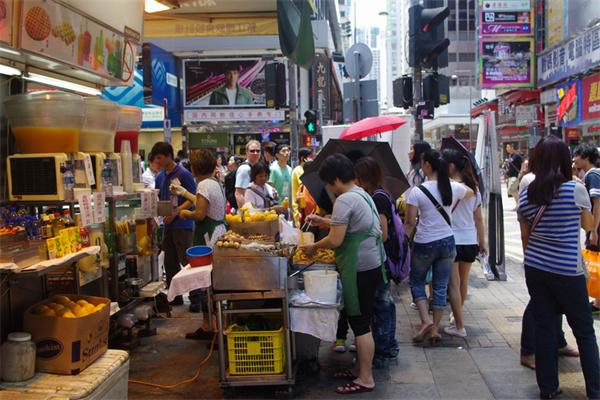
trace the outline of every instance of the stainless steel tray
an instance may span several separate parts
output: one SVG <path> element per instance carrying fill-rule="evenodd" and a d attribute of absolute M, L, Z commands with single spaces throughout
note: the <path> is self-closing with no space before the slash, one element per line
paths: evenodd
<path fill-rule="evenodd" d="M 215 291 L 264 291 L 287 288 L 287 259 L 283 257 L 265 256 L 266 255 L 251 257 L 219 256 L 215 255 L 213 259 L 212 284 Z"/>

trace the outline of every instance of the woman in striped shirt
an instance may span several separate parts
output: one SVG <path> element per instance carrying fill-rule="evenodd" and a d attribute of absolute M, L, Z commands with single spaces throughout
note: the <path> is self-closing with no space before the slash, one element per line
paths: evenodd
<path fill-rule="evenodd" d="M 535 179 L 520 195 L 519 216 L 524 253 L 525 275 L 535 321 L 536 357 L 536 374 L 541 399 L 551 399 L 559 395 L 557 342 L 556 317 L 565 314 L 576 338 L 586 385 L 586 391 L 589 398 L 600 398 L 600 361 L 581 258 L 580 229 L 591 230 L 593 226 L 593 218 L 590 212 L 591 206 L 584 186 L 572 180 L 571 171 L 571 160 L 568 148 L 563 142 L 550 135 L 539 142 L 532 155 L 532 169 Z"/>

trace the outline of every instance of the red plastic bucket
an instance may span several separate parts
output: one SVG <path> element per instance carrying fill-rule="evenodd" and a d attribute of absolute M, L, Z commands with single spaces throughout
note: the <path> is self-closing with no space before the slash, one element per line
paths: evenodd
<path fill-rule="evenodd" d="M 188 262 L 191 267 L 200 267 L 210 265 L 212 264 L 213 256 L 213 251 L 211 247 L 205 246 L 194 246 L 186 250 L 186 254 L 188 259 Z"/>

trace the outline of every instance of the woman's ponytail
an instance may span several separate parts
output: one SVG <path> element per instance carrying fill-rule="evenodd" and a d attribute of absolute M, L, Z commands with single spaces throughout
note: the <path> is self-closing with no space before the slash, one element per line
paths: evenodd
<path fill-rule="evenodd" d="M 442 203 L 445 207 L 451 205 L 453 200 L 452 191 L 449 175 L 449 171 L 448 162 L 444 159 L 442 157 L 440 152 L 436 150 L 427 150 L 423 156 L 423 162 L 427 161 L 431 165 L 433 172 L 437 172 L 437 186 L 442 198 Z"/>

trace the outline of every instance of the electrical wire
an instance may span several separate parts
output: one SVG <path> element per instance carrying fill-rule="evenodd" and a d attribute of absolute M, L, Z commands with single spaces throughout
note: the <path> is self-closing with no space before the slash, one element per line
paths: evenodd
<path fill-rule="evenodd" d="M 201 361 L 195 374 L 192 378 L 187 379 L 171 385 L 162 385 L 143 381 L 135 380 L 128 380 L 129 383 L 142 385 L 151 387 L 159 389 L 174 389 L 180 386 L 192 383 L 196 381 L 200 376 L 203 366 L 208 362 L 212 355 L 214 351 L 215 344 L 217 336 L 220 333 L 215 333 L 211 345 L 210 350 L 206 357 Z"/>

